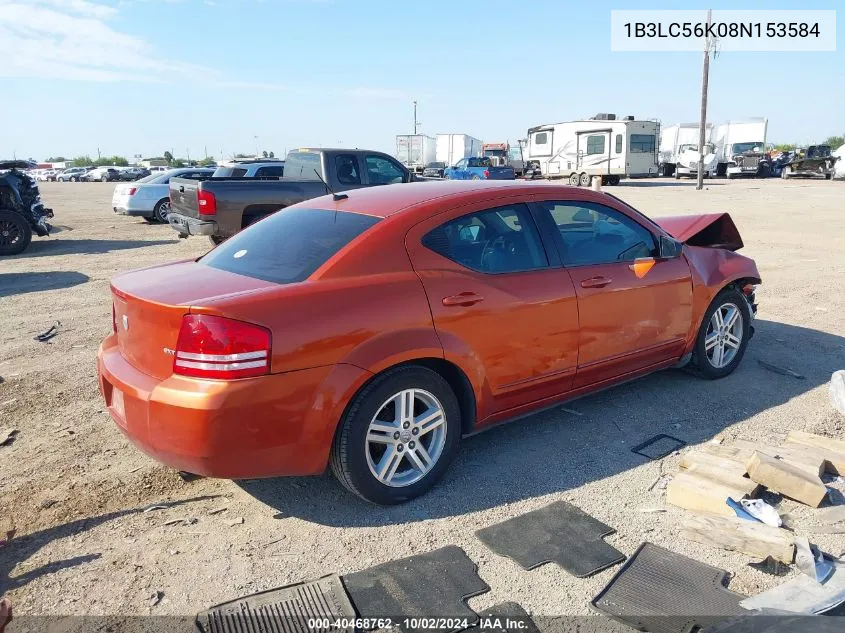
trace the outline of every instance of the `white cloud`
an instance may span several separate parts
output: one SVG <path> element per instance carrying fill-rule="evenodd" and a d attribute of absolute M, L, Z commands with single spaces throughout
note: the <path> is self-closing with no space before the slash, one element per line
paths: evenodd
<path fill-rule="evenodd" d="M 117 9 L 113 6 L 86 0 L 0 0 L 0 76 L 13 77 L 46 78 L 93 81 L 160 81 L 162 76 L 192 72 L 199 67 L 157 58 L 151 53 L 149 45 L 141 38 L 117 31 L 107 24 L 107 20 L 117 15 Z"/>

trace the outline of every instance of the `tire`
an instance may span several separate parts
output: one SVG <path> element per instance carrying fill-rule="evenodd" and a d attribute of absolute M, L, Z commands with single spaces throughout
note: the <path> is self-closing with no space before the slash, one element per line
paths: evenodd
<path fill-rule="evenodd" d="M 405 502 L 424 494 L 442 477 L 457 451 L 462 428 L 460 410 L 456 396 L 444 378 L 434 371 L 416 365 L 407 365 L 388 370 L 371 381 L 355 396 L 339 424 L 334 440 L 330 460 L 332 472 L 343 486 L 365 500 L 382 505 L 393 505 Z M 421 427 L 381 421 L 387 419 L 401 420 L 399 396 L 414 389 L 414 414 L 418 420 L 426 415 L 425 407 L 440 410 L 443 421 L 435 427 L 415 433 Z M 425 462 L 414 444 L 424 447 L 426 455 L 437 455 L 425 471 L 419 466 Z M 378 437 L 380 441 L 367 441 L 372 422 L 383 422 L 370 437 Z M 380 467 L 384 470 L 387 483 L 375 476 Z"/>
<path fill-rule="evenodd" d="M 614 175 L 610 176 L 610 183 L 608 183 L 612 186 L 617 186 L 621 183 L 620 182 L 621 179 L 619 175 Z"/>
<path fill-rule="evenodd" d="M 75 176 L 72 176 L 70 179 L 71 182 L 78 182 L 79 180 L 79 178 Z"/>
<path fill-rule="evenodd" d="M 579 175 L 576 173 L 570 174 L 568 183 L 572 186 L 578 186 L 579 184 Z"/>
<path fill-rule="evenodd" d="M 161 200 L 155 205 L 153 211 L 153 218 L 160 223 L 168 223 L 167 217 L 169 214 L 171 208 L 171 204 L 169 198 Z"/>
<path fill-rule="evenodd" d="M 0 210 L 0 256 L 16 255 L 24 251 L 30 243 L 32 238 L 32 233 L 31 228 L 25 218 L 20 214 L 16 212 L 7 210 Z"/>
<path fill-rule="evenodd" d="M 471 176 L 471 180 L 476 180 L 476 181 L 481 179 L 479 175 L 475 174 L 474 174 Z"/>
<path fill-rule="evenodd" d="M 781 178 L 785 180 L 789 178 L 791 171 L 791 167 L 787 166 L 786 166 L 782 168 L 781 174 Z"/>
<path fill-rule="evenodd" d="M 698 375 L 710 379 L 724 378 L 734 371 L 741 361 L 747 347 L 751 332 L 751 312 L 747 300 L 735 287 L 728 287 L 717 295 L 706 312 L 697 335 L 690 366 Z M 723 318 L 731 313 L 730 308 L 736 309 L 738 315 L 736 318 L 741 320 L 738 328 L 736 323 L 721 335 L 717 332 L 717 320 L 713 318 L 718 310 Z M 730 338 L 724 338 L 724 333 L 735 337 L 741 333 L 741 338 L 737 346 L 729 345 Z M 726 363 L 723 355 L 720 363 L 717 356 L 720 351 L 725 355 L 731 351 L 734 353 Z M 713 340 L 716 336 L 716 345 L 708 349 L 708 342 Z"/>
<path fill-rule="evenodd" d="M 589 187 L 591 184 L 591 176 L 585 172 L 580 174 L 579 180 L 579 184 L 583 187 Z"/>
<path fill-rule="evenodd" d="M 213 235 L 208 237 L 210 238 L 209 239 L 214 246 L 218 246 L 224 242 L 226 238 L 225 238 L 221 236 Z"/>
<path fill-rule="evenodd" d="M 680 178 L 680 174 L 676 168 L 673 174 L 673 176 L 675 180 L 679 180 Z"/>
<path fill-rule="evenodd" d="M 100 178 L 100 182 L 108 182 L 108 178 L 104 173 Z"/>

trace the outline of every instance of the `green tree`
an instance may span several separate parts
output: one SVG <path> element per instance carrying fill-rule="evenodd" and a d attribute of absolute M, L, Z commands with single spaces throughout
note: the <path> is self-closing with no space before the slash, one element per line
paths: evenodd
<path fill-rule="evenodd" d="M 216 162 L 214 158 L 210 157 L 206 157 L 201 160 L 200 160 L 198 164 L 203 167 L 211 165 L 216 164 Z"/>
<path fill-rule="evenodd" d="M 275 156 L 273 151 L 270 151 L 269 154 L 269 158 L 274 158 Z"/>
<path fill-rule="evenodd" d="M 163 157 L 166 160 L 167 164 L 172 166 L 172 163 L 174 159 L 173 154 L 169 151 L 165 151 Z"/>
<path fill-rule="evenodd" d="M 794 144 L 776 144 L 773 149 L 784 152 L 794 151 L 797 145 Z"/>
<path fill-rule="evenodd" d="M 183 159 L 175 158 L 171 158 L 170 162 L 169 160 L 169 165 L 174 168 L 178 168 L 185 167 L 187 162 Z"/>
<path fill-rule="evenodd" d="M 95 160 L 93 164 L 97 166 L 128 166 L 128 160 L 123 157 L 114 155 L 116 156 L 105 156 Z"/>
<path fill-rule="evenodd" d="M 829 137 L 825 140 L 823 144 L 828 145 L 834 150 L 837 149 L 843 145 L 845 145 L 845 136 L 836 136 L 834 135 Z"/>
<path fill-rule="evenodd" d="M 264 158 L 268 158 L 268 153 L 265 149 L 263 152 L 263 156 Z"/>
<path fill-rule="evenodd" d="M 241 153 L 236 153 L 234 156 L 235 159 L 242 159 L 251 158 L 254 156 L 250 155 Z"/>
<path fill-rule="evenodd" d="M 47 158 L 45 162 L 65 162 L 68 160 L 64 157 L 62 156 L 59 156 L 55 157 L 51 157 Z"/>
<path fill-rule="evenodd" d="M 93 159 L 87 155 L 83 155 L 77 157 L 72 160 L 72 166 L 80 167 L 84 167 L 93 165 L 94 163 Z"/>

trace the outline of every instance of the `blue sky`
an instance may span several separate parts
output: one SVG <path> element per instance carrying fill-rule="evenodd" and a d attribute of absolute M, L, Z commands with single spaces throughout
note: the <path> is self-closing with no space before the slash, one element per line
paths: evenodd
<path fill-rule="evenodd" d="M 0 138 L 0 157 L 93 154 L 158 155 L 171 148 L 176 155 L 197 157 L 267 149 L 277 152 L 305 145 L 342 145 L 394 151 L 394 135 L 413 132 L 412 100 L 417 99 L 421 133 L 462 132 L 493 142 L 524 137 L 527 127 L 608 112 L 662 120 L 664 124 L 698 120 L 701 53 L 625 53 L 609 51 L 610 8 L 674 8 L 668 3 L 578 3 L 538 0 L 528 3 L 494 0 L 479 2 L 375 0 L 0 0 L 0 112 L 5 122 Z M 770 141 L 802 143 L 845 132 L 845 57 L 841 51 L 824 53 L 721 53 L 711 66 L 709 121 L 768 116 Z M 796 8 L 794 2 L 711 2 L 711 8 Z M 834 9 L 842 2 L 819 2 L 803 8 Z"/>

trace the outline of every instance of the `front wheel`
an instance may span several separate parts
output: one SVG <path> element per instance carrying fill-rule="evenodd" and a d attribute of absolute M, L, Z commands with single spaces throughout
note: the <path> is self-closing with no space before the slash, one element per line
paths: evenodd
<path fill-rule="evenodd" d="M 4 210 L 0 210 L 0 256 L 7 255 L 15 255 L 24 251 L 31 242 L 32 234 L 31 228 L 25 218 L 20 214 L 16 212 Z"/>
<path fill-rule="evenodd" d="M 331 468 L 335 476 L 347 489 L 366 500 L 380 505 L 392 505 L 408 501 L 425 493 L 441 478 L 456 453 L 461 433 L 461 417 L 457 398 L 447 382 L 437 373 L 421 366 L 405 366 L 389 370 L 377 377 L 356 395 L 339 425 L 333 444 L 331 459 Z"/>
<path fill-rule="evenodd" d="M 751 313 L 747 300 L 739 291 L 733 288 L 726 288 L 717 295 L 706 312 L 696 339 L 691 366 L 701 375 L 709 379 L 717 379 L 725 377 L 734 371 L 744 355 L 751 334 Z"/>
<path fill-rule="evenodd" d="M 156 221 L 163 223 L 168 223 L 168 216 L 170 212 L 171 208 L 171 204 L 169 199 L 164 199 L 157 203 L 153 210 L 153 215 Z"/>

